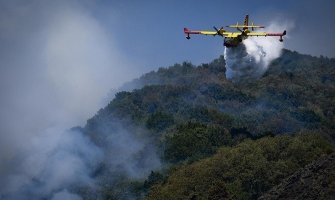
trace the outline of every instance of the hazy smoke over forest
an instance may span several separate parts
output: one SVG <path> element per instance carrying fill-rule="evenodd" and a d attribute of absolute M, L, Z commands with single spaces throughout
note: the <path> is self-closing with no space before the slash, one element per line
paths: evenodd
<path fill-rule="evenodd" d="M 224 56 L 226 61 L 226 69 L 227 67 L 226 76 L 227 78 L 233 81 L 239 81 L 249 79 L 256 79 L 261 77 L 266 71 L 270 63 L 281 55 L 281 52 L 284 47 L 284 43 L 279 42 L 279 37 L 249 37 L 248 39 L 244 40 L 242 44 L 235 48 L 225 48 L 224 52 Z M 292 27 L 291 25 L 278 25 L 273 23 L 265 29 L 265 31 L 272 32 L 281 32 L 285 30 L 289 31 Z M 284 42 L 286 37 L 288 36 L 284 36 Z"/>
<path fill-rule="evenodd" d="M 94 186 L 94 180 L 90 176 L 98 163 L 102 161 L 103 153 L 101 149 L 96 146 L 86 137 L 77 131 L 66 131 L 52 127 L 44 131 L 39 135 L 34 137 L 32 141 L 26 145 L 27 149 L 14 157 L 13 162 L 14 169 L 7 171 L 8 174 L 1 179 L 2 185 L 1 190 L 2 199 L 39 199 L 44 198 L 51 199 L 57 199 L 63 195 L 71 196 L 71 199 L 77 195 L 68 193 L 68 188 L 79 185 Z M 78 195 L 77 200 L 81 198 Z"/>
<path fill-rule="evenodd" d="M 142 176 L 150 170 L 159 167 L 159 160 L 154 151 L 147 143 L 151 141 L 133 136 L 132 132 L 113 130 L 106 130 L 110 135 L 112 143 L 104 147 L 96 145 L 90 138 L 78 130 L 69 130 L 73 126 L 85 124 L 85 120 L 93 116 L 98 109 L 104 106 L 103 98 L 112 87 L 117 87 L 125 80 L 132 78 L 131 66 L 117 48 L 113 38 L 85 7 L 79 5 L 77 1 L 59 1 L 55 2 L 33 1 L 26 3 L 15 1 L 1 2 L 0 23 L 0 40 L 2 44 L 0 48 L 0 86 L 2 94 L 0 101 L 1 114 L 0 141 L 0 199 L 8 200 L 35 199 L 81 199 L 74 190 L 74 186 L 86 186 L 95 189 L 96 183 L 94 173 L 102 162 L 107 163 L 109 168 L 117 167 L 124 168 L 125 176 L 137 178 Z M 136 167 L 139 162 L 137 156 L 139 152 L 143 154 L 147 153 L 148 160 L 143 163 L 145 169 Z"/>

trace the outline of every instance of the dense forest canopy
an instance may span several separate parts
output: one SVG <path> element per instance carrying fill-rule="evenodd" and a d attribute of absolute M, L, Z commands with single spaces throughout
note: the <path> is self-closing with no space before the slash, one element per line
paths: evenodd
<path fill-rule="evenodd" d="M 235 82 L 225 79 L 225 60 L 222 56 L 210 63 L 196 66 L 186 62 L 148 73 L 124 85 L 106 107 L 102 109 L 92 118 L 88 120 L 86 126 L 80 130 L 87 135 L 99 146 L 113 153 L 108 144 L 113 141 L 113 134 L 130 135 L 140 141 L 145 140 L 140 150 L 129 154 L 140 174 L 135 177 L 121 167 L 110 170 L 108 164 L 102 163 L 96 174 L 101 183 L 98 193 L 105 199 L 225 199 L 257 199 L 290 175 L 319 158 L 334 152 L 335 126 L 335 59 L 308 56 L 284 49 L 282 56 L 272 62 L 267 72 L 259 79 L 251 79 Z M 154 168 L 150 168 L 153 164 L 149 160 L 157 155 L 161 163 Z M 84 199 L 90 199 L 91 197 L 81 189 Z M 334 177 L 330 182 L 334 183 Z"/>

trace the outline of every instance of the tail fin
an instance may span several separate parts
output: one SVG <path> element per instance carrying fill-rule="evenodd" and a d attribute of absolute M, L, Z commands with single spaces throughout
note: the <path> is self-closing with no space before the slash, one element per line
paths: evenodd
<path fill-rule="evenodd" d="M 245 17 L 243 30 L 249 29 L 248 28 L 249 15 L 246 15 Z"/>

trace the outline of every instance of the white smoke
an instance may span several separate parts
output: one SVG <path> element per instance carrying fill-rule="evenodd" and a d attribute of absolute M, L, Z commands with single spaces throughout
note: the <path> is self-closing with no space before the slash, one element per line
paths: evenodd
<path fill-rule="evenodd" d="M 233 81 L 237 81 L 260 78 L 267 70 L 269 65 L 272 61 L 280 56 L 287 36 L 284 36 L 284 42 L 279 42 L 279 37 L 250 37 L 242 42 L 243 43 L 236 47 L 230 48 L 225 48 L 224 52 L 224 56 L 226 61 L 226 77 Z M 292 24 L 281 25 L 277 23 L 272 23 L 263 31 L 270 32 L 282 32 L 285 30 L 289 31 L 293 26 Z"/>
<path fill-rule="evenodd" d="M 108 145 L 106 153 L 106 157 L 107 163 L 112 173 L 119 172 L 125 173 L 129 177 L 137 179 L 144 178 L 153 170 L 156 170 L 160 168 L 161 164 L 160 160 L 155 149 L 154 145 L 152 145 L 153 141 L 149 138 L 141 134 L 141 130 L 136 131 L 139 135 L 130 132 L 122 128 L 117 129 L 119 130 L 113 132 L 107 136 L 107 141 Z"/>
<path fill-rule="evenodd" d="M 86 186 L 94 188 L 96 180 L 92 174 L 98 166 L 106 157 L 105 150 L 94 143 L 80 131 L 67 131 L 70 127 L 81 124 L 103 106 L 101 101 L 111 87 L 118 87 L 123 81 L 133 78 L 131 66 L 119 51 L 114 39 L 107 29 L 101 25 L 87 7 L 81 5 L 82 1 L 72 0 L 47 2 L 40 0 L 35 0 L 28 3 L 14 0 L 0 2 L 0 42 L 0 87 L 1 91 L 0 106 L 0 199 L 8 200 L 35 199 L 81 199 L 73 190 L 73 186 Z M 138 145 L 132 153 L 119 151 L 115 155 L 120 157 L 124 156 L 123 166 L 128 166 L 136 173 L 135 163 L 137 159 L 130 159 L 136 151 L 141 151 L 146 145 L 141 144 L 143 140 L 138 140 L 129 133 L 126 139 L 115 138 L 115 144 L 126 142 L 125 146 L 134 144 Z M 113 161 L 113 154 L 109 153 L 109 159 Z M 154 152 L 148 156 L 157 156 Z M 112 129 L 109 134 L 114 134 Z"/>
<path fill-rule="evenodd" d="M 31 139 L 29 147 L 16 158 L 16 165 L 12 167 L 12 171 L 7 176 L 1 177 L 6 184 L 2 186 L 1 190 L 2 199 L 35 199 L 46 198 L 58 191 L 78 185 L 93 186 L 95 181 L 90 177 L 97 164 L 101 162 L 103 157 L 103 152 L 79 131 L 63 131 L 63 128 L 50 128 L 39 135 Z"/>
<path fill-rule="evenodd" d="M 83 199 L 79 196 L 74 194 L 69 193 L 66 189 L 64 190 L 62 190 L 62 191 L 55 194 L 53 196 L 51 200 L 79 200 Z"/>

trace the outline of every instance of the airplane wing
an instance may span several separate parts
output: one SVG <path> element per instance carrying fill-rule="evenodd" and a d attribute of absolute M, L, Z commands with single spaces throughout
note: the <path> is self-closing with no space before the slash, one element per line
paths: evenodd
<path fill-rule="evenodd" d="M 218 35 L 218 32 L 214 31 L 192 31 L 186 28 L 184 28 L 184 33 L 189 36 L 191 34 L 195 34 L 210 35 L 214 35 L 212 36 Z"/>
<path fill-rule="evenodd" d="M 282 36 L 286 35 L 286 31 L 282 32 L 284 33 L 277 33 L 261 32 L 252 32 L 246 33 L 248 37 L 249 36 Z"/>
<path fill-rule="evenodd" d="M 250 32 L 245 34 L 247 34 L 247 36 L 267 36 L 267 33 L 265 32 Z"/>
<path fill-rule="evenodd" d="M 215 31 L 199 31 L 198 30 L 199 34 L 206 35 L 217 35 L 219 34 Z"/>
<path fill-rule="evenodd" d="M 286 30 L 282 33 L 277 33 L 261 32 L 250 32 L 246 33 L 248 37 L 249 36 L 278 36 L 281 38 L 279 39 L 282 43 L 283 39 L 282 37 L 286 35 Z"/>
<path fill-rule="evenodd" d="M 267 36 L 280 36 L 281 37 L 286 35 L 286 30 L 284 30 L 283 33 L 267 33 Z"/>
<path fill-rule="evenodd" d="M 220 29 L 216 31 L 192 31 L 186 28 L 184 28 L 184 33 L 186 34 L 186 38 L 189 39 L 190 39 L 190 35 L 193 34 L 209 35 L 213 35 L 214 36 L 219 35 L 223 37 L 228 37 L 230 38 L 237 37 L 242 34 L 240 33 L 242 32 L 228 32 L 222 29 Z"/>

